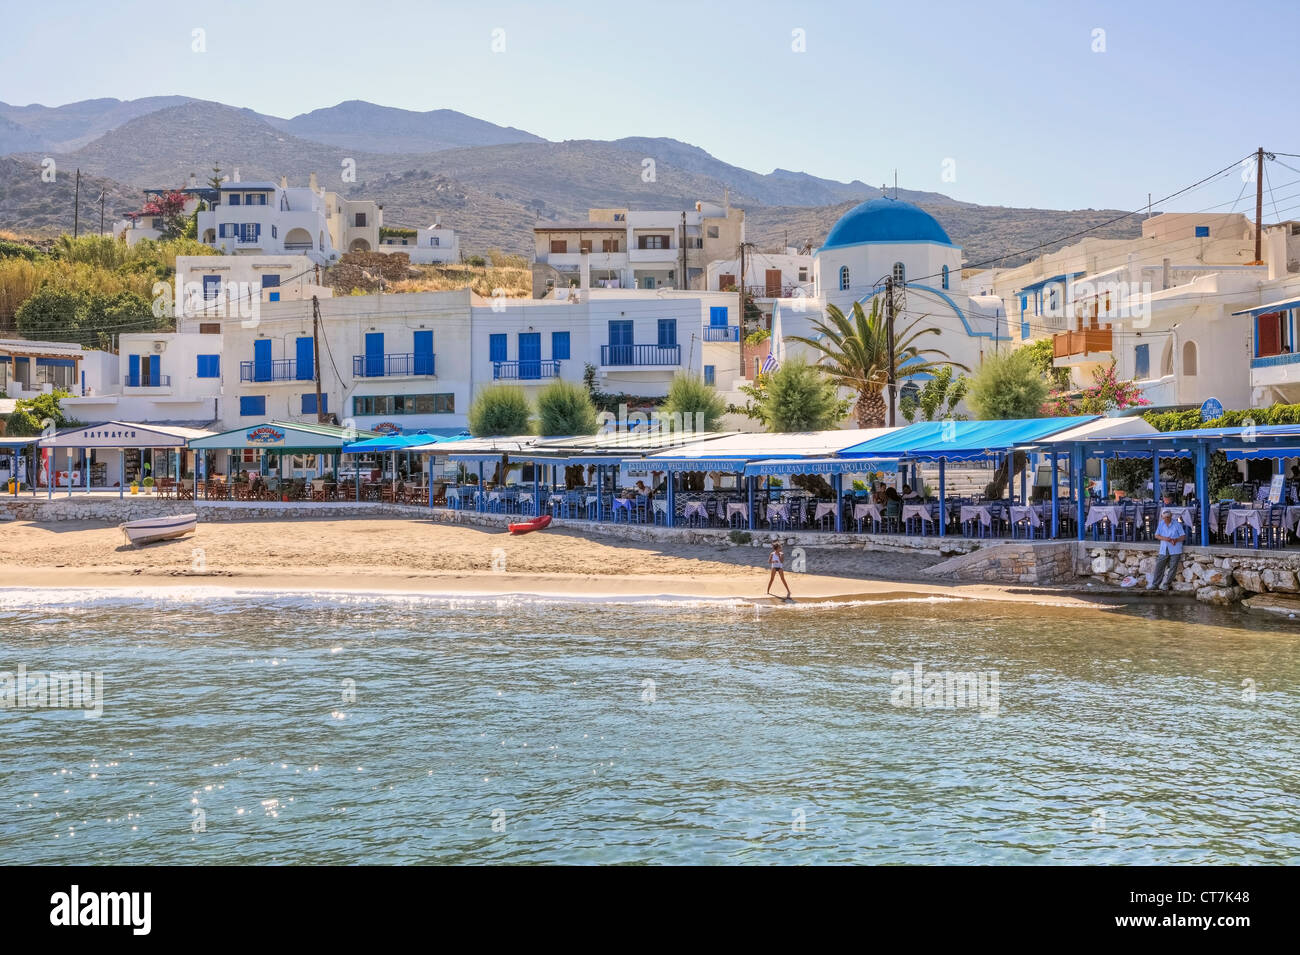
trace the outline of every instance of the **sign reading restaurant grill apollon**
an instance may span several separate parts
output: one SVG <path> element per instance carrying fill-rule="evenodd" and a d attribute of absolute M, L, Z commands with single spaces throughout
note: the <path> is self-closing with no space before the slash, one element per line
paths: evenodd
<path fill-rule="evenodd" d="M 283 443 L 285 439 L 285 432 L 270 426 L 262 426 L 248 430 L 246 434 L 246 441 L 250 444 L 276 444 Z"/>

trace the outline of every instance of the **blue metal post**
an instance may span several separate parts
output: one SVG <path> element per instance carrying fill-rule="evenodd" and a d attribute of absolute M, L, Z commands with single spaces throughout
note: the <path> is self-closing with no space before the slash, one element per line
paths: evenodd
<path fill-rule="evenodd" d="M 1083 474 L 1086 459 L 1083 447 L 1076 446 L 1071 451 L 1072 488 L 1077 492 L 1075 497 L 1076 505 L 1076 517 L 1077 537 L 1080 541 L 1085 539 L 1085 522 L 1086 518 L 1085 509 L 1086 504 L 1084 490 L 1085 485 Z"/>
<path fill-rule="evenodd" d="M 1108 501 L 1110 496 L 1108 479 L 1107 464 L 1107 459 L 1103 456 L 1100 460 L 1100 470 L 1101 500 Z"/>
<path fill-rule="evenodd" d="M 835 529 L 836 533 L 842 533 L 843 529 L 842 515 L 843 501 L 843 477 L 842 473 L 836 473 L 832 475 L 833 481 L 833 486 L 836 498 L 835 519 Z"/>
<path fill-rule="evenodd" d="M 119 449 L 119 499 L 122 499 L 124 495 L 125 471 L 125 449 Z"/>
<path fill-rule="evenodd" d="M 940 456 L 938 463 L 938 478 L 939 486 L 938 490 L 939 508 L 939 536 L 946 536 L 947 513 L 946 508 L 945 473 L 945 468 L 946 460 Z"/>
<path fill-rule="evenodd" d="M 541 504 L 540 499 L 541 493 L 539 477 L 540 470 L 540 466 L 536 461 L 532 462 L 533 476 L 533 513 L 535 517 L 541 515 Z"/>
<path fill-rule="evenodd" d="M 1158 451 L 1152 453 L 1152 466 L 1153 480 L 1152 484 L 1153 490 L 1153 500 L 1158 505 L 1162 503 L 1162 498 L 1159 468 L 1159 456 Z"/>
<path fill-rule="evenodd" d="M 1021 471 L 1021 499 L 1020 501 L 1021 505 L 1026 505 L 1030 502 L 1028 500 L 1027 481 L 1028 477 L 1030 460 L 1027 454 L 1026 464 L 1025 468 Z M 1012 460 L 1014 464 L 1014 450 L 1012 453 Z"/>
<path fill-rule="evenodd" d="M 1051 465 L 1051 534 L 1054 539 L 1058 537 L 1060 532 L 1059 509 L 1059 491 L 1058 486 L 1059 482 L 1058 469 L 1058 452 L 1054 451 L 1050 455 Z"/>
<path fill-rule="evenodd" d="M 1212 504 L 1209 500 L 1208 473 L 1208 466 L 1209 454 L 1207 445 L 1203 441 L 1199 441 L 1196 446 L 1195 453 L 1195 482 L 1199 506 L 1200 540 L 1202 546 L 1209 546 L 1209 508 Z"/>
<path fill-rule="evenodd" d="M 755 501 L 755 478 L 751 476 L 744 479 L 746 483 L 748 503 L 748 525 L 750 532 L 756 528 Z"/>
<path fill-rule="evenodd" d="M 435 456 L 432 454 L 427 455 L 428 463 L 428 479 L 427 483 L 428 503 L 429 510 L 432 510 L 434 506 L 434 468 Z"/>
<path fill-rule="evenodd" d="M 668 527 L 675 527 L 675 481 L 676 471 L 669 470 L 667 473 L 666 488 L 667 492 L 667 519 L 666 523 Z"/>
<path fill-rule="evenodd" d="M 481 512 L 484 510 L 486 499 L 484 481 L 484 465 L 482 460 L 479 461 L 478 475 L 479 479 L 478 483 L 477 506 L 477 510 Z"/>
<path fill-rule="evenodd" d="M 91 449 L 83 449 L 85 474 L 85 489 L 88 494 L 91 488 L 90 474 L 91 468 Z"/>
<path fill-rule="evenodd" d="M 73 449 L 69 447 L 67 460 L 68 464 L 68 492 L 67 496 L 71 499 L 73 488 L 72 471 L 74 467 Z"/>

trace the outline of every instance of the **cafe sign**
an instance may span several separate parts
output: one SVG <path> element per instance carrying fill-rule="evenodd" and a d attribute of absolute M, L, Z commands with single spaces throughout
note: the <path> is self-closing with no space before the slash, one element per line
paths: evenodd
<path fill-rule="evenodd" d="M 389 435 L 402 434 L 402 428 L 398 425 L 392 422 L 383 422 L 371 427 L 370 430 L 374 431 L 380 434 Z"/>
<path fill-rule="evenodd" d="M 248 430 L 246 434 L 246 442 L 255 445 L 267 445 L 282 444 L 285 439 L 285 431 L 269 426 L 262 426 Z"/>

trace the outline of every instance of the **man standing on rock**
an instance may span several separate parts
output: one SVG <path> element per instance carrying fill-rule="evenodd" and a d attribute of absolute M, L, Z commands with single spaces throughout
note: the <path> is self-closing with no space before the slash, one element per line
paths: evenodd
<path fill-rule="evenodd" d="M 1174 519 L 1171 509 L 1164 508 L 1154 534 L 1155 538 L 1160 541 L 1159 552 L 1148 588 L 1157 587 L 1164 591 L 1169 591 L 1181 561 L 1184 541 L 1187 535 L 1186 529 L 1179 520 Z"/>

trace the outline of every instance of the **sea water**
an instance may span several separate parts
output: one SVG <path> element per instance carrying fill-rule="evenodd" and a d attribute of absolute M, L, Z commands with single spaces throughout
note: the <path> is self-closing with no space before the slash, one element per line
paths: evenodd
<path fill-rule="evenodd" d="M 1300 729 L 1300 633 L 1293 623 L 1193 605 L 1139 605 L 1113 610 L 939 600 L 891 600 L 832 606 L 760 606 L 741 601 L 568 601 L 563 599 L 293 594 L 196 588 L 126 591 L 0 591 L 0 673 L 71 673 L 100 674 L 103 708 L 8 703 L 0 712 L 0 857 L 10 863 L 342 863 L 1295 863 L 1300 856 L 1296 738 Z"/>

